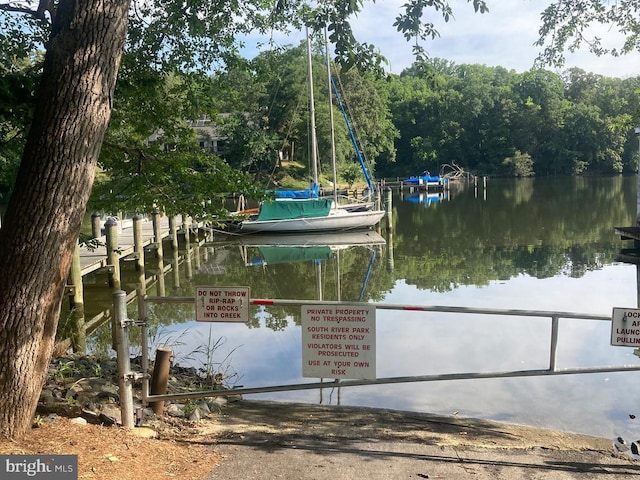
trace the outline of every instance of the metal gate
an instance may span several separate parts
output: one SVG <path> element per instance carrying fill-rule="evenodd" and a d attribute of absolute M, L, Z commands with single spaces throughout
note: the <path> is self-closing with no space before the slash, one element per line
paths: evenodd
<path fill-rule="evenodd" d="M 138 307 L 139 319 L 135 321 L 126 318 L 126 295 L 124 291 L 115 291 L 114 295 L 114 321 L 116 332 L 122 420 L 123 426 L 133 426 L 134 417 L 133 406 L 132 383 L 137 379 L 142 379 L 142 400 L 143 406 L 150 402 L 193 399 L 215 396 L 224 396 L 340 387 L 454 380 L 565 375 L 633 371 L 640 371 L 640 365 L 603 366 L 595 367 L 557 368 L 558 331 L 561 319 L 574 319 L 594 321 L 611 321 L 611 317 L 599 315 L 566 312 L 508 309 L 498 309 L 438 306 L 404 305 L 380 303 L 349 302 L 348 305 L 359 305 L 380 310 L 390 310 L 452 313 L 470 315 L 494 315 L 514 317 L 531 317 L 548 318 L 551 325 L 549 343 L 549 360 L 547 368 L 485 372 L 437 374 L 378 378 L 370 380 L 338 380 L 318 382 L 216 390 L 207 390 L 184 393 L 153 395 L 149 394 L 149 375 L 145 373 L 149 368 L 149 355 L 147 313 L 149 304 L 195 304 L 195 297 L 159 297 L 140 295 Z M 128 329 L 134 326 L 140 327 L 142 348 L 141 357 L 141 372 L 132 372 L 130 367 Z M 332 306 L 345 304 L 345 302 L 304 300 L 250 299 L 249 304 L 256 306 L 285 306 L 322 305 Z"/>

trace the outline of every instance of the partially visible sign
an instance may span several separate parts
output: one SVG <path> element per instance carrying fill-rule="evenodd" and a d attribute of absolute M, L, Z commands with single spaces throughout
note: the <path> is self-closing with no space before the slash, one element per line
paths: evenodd
<path fill-rule="evenodd" d="M 196 313 L 195 317 L 196 321 L 209 322 L 236 322 L 245 323 L 249 321 L 250 287 L 229 287 L 197 286 L 195 295 Z"/>
<path fill-rule="evenodd" d="M 640 309 L 626 308 L 614 308 L 613 311 L 611 329 L 611 346 L 619 346 L 640 347 Z"/>
<path fill-rule="evenodd" d="M 376 314 L 375 307 L 345 304 L 340 306 L 314 305 L 303 305 L 301 311 L 303 376 L 317 378 L 363 379 L 376 379 L 376 373 Z"/>

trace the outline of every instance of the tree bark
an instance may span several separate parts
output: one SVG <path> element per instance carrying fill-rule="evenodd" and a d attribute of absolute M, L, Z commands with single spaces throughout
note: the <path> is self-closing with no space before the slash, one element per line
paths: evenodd
<path fill-rule="evenodd" d="M 111 101 L 126 36 L 127 18 L 130 0 L 61 0 L 58 4 L 47 49 L 37 104 L 14 190 L 0 232 L 0 437 L 17 438 L 30 428 L 51 357 L 63 295 L 75 245 L 92 187 L 97 160 L 112 108 Z"/>

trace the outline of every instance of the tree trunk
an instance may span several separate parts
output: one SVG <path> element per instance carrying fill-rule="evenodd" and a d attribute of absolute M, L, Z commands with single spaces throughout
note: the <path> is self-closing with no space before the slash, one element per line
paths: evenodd
<path fill-rule="evenodd" d="M 129 0 L 61 0 L 57 8 L 47 49 L 36 109 L 15 186 L 0 232 L 0 436 L 14 438 L 23 435 L 30 427 L 42 387 L 45 381 L 53 347 L 63 294 L 77 237 L 92 187 L 96 163 L 111 111 L 111 101 L 126 35 Z"/>

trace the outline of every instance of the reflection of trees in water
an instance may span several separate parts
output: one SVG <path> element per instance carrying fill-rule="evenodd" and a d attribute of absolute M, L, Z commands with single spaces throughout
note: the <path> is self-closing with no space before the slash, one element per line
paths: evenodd
<path fill-rule="evenodd" d="M 504 200 L 515 205 L 526 203 L 528 203 L 533 195 L 535 178 L 520 178 L 513 180 L 515 186 L 510 190 L 505 190 L 504 194 L 505 196 Z"/>
<path fill-rule="evenodd" d="M 506 280 L 523 274 L 540 279 L 561 275 L 576 278 L 613 262 L 622 244 L 614 235 L 614 227 L 633 224 L 635 220 L 635 178 L 610 177 L 606 178 L 581 178 L 490 180 L 486 197 L 474 194 L 473 189 L 462 189 L 452 194 L 450 200 L 430 206 L 402 202 L 396 194 L 393 209 L 394 228 L 392 245 L 375 249 L 375 260 L 370 267 L 371 250 L 362 246 L 344 249 L 319 262 L 309 261 L 249 266 L 237 245 L 221 245 L 210 248 L 188 280 L 180 263 L 180 284 L 174 286 L 173 275 L 166 275 L 166 292 L 173 296 L 192 296 L 196 285 L 250 285 L 252 298 L 269 298 L 317 300 L 321 293 L 323 300 L 359 301 L 381 301 L 399 279 L 422 290 L 445 292 L 461 286 L 484 286 L 493 281 Z M 291 321 L 300 322 L 299 307 L 268 306 L 252 308 L 249 328 L 265 327 L 281 331 Z M 194 320 L 193 306 L 189 304 L 155 304 L 150 311 L 150 325 L 180 324 Z M 104 326 L 90 341 L 95 345 L 111 345 L 111 329 Z M 98 296 L 108 303 L 111 291 L 105 285 Z M 386 268 L 390 248 L 394 253 L 394 269 Z M 158 295 L 151 285 L 149 295 Z M 135 304 L 130 315 L 136 317 Z M 260 254 L 256 249 L 248 256 Z"/>
<path fill-rule="evenodd" d="M 562 275 L 578 277 L 612 262 L 621 245 L 614 233 L 614 227 L 633 223 L 635 206 L 635 178 L 606 177 L 602 178 L 578 178 L 493 180 L 489 181 L 486 199 L 476 198 L 471 190 L 459 191 L 450 201 L 431 209 L 417 212 L 415 205 L 401 203 L 396 205 L 395 211 L 397 228 L 394 235 L 395 275 L 420 288 L 441 292 L 454 289 L 460 285 L 486 285 L 493 280 L 505 280 L 524 273 L 539 279 Z"/>

